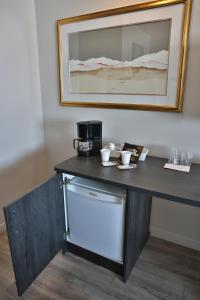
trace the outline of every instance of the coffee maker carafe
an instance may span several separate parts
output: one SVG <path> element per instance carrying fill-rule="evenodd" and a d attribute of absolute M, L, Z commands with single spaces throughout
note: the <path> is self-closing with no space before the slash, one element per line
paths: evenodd
<path fill-rule="evenodd" d="M 77 130 L 78 138 L 73 140 L 73 146 L 75 150 L 77 150 L 78 155 L 87 157 L 95 155 L 99 155 L 100 151 L 102 147 L 102 121 L 98 121 L 94 120 L 96 121 L 89 121 L 77 122 Z"/>

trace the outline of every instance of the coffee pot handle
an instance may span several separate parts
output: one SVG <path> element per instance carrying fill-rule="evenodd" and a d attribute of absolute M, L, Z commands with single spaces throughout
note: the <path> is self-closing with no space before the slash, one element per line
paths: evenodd
<path fill-rule="evenodd" d="M 79 139 L 73 139 L 73 147 L 76 151 L 78 147 L 78 144 L 76 148 L 76 142 L 77 140 L 79 144 Z"/>

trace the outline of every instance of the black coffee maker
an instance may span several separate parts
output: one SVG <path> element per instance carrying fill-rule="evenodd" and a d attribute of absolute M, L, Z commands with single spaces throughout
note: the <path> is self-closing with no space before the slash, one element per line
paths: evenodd
<path fill-rule="evenodd" d="M 73 146 L 75 150 L 77 150 L 78 155 L 81 156 L 87 157 L 100 154 L 100 150 L 102 147 L 102 121 L 98 121 L 96 120 L 94 121 L 89 121 L 77 122 L 77 130 L 78 138 L 73 140 Z"/>

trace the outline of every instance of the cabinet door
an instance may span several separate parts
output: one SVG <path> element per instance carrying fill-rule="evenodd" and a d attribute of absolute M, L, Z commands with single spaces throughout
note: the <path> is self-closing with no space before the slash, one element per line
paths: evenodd
<path fill-rule="evenodd" d="M 5 216 L 8 234 L 17 288 L 20 297 L 28 287 L 59 251 L 62 247 L 63 242 L 64 224 L 64 210 L 63 191 L 60 187 L 60 182 L 62 179 L 62 174 L 58 174 L 28 194 L 8 206 L 4 208 L 4 212 Z"/>

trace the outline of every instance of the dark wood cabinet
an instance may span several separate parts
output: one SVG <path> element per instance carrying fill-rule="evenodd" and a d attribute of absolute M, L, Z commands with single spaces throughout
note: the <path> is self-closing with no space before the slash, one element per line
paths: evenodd
<path fill-rule="evenodd" d="M 60 187 L 60 182 L 62 179 L 62 174 L 58 174 L 37 188 L 33 191 L 8 206 L 4 208 L 6 222 L 11 252 L 18 293 L 20 297 L 28 287 L 53 258 L 61 249 L 63 245 L 63 235 L 65 226 L 64 213 L 63 191 Z"/>
<path fill-rule="evenodd" d="M 65 252 L 69 251 L 121 274 L 124 281 L 127 280 L 133 267 L 137 260 L 148 238 L 152 196 L 159 196 L 163 198 L 189 204 L 195 206 L 200 206 L 200 188 L 199 184 L 200 170 L 199 165 L 194 165 L 190 174 L 183 174 L 163 169 L 164 159 L 149 158 L 144 162 L 139 162 L 138 168 L 130 171 L 121 171 L 116 168 L 105 168 L 100 165 L 99 158 L 94 157 L 88 158 L 74 157 L 58 165 L 55 169 L 57 173 L 55 176 L 28 194 L 4 208 L 6 222 L 13 264 L 18 292 L 20 297 L 38 275 L 61 249 Z M 66 173 L 72 175 L 91 179 L 126 188 L 127 192 L 125 220 L 124 248 L 123 261 L 123 265 L 75 245 L 66 241 L 65 226 L 64 203 L 62 173 Z"/>
<path fill-rule="evenodd" d="M 124 246 L 123 265 L 66 241 L 65 236 L 65 224 L 62 173 L 54 175 L 55 176 L 28 194 L 24 196 L 10 205 L 4 208 L 6 222 L 17 288 L 20 297 L 33 281 L 62 248 L 64 254 L 68 251 L 101 265 L 117 273 L 122 275 L 123 280 L 126 281 L 148 237 L 149 220 L 150 216 L 151 198 L 139 195 L 133 192 L 129 192 L 126 201 L 125 235 L 124 240 Z"/>

